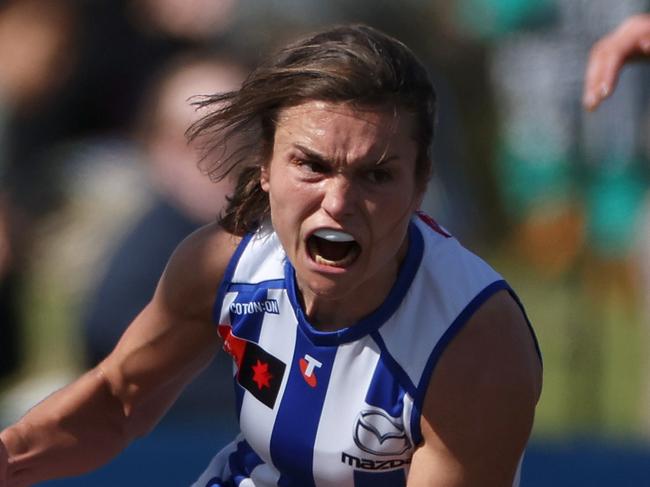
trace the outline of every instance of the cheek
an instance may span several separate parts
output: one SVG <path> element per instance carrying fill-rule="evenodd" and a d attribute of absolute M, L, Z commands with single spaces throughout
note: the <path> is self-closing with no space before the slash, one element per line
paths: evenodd
<path fill-rule="evenodd" d="M 276 177 L 268 187 L 269 199 L 271 210 L 271 216 L 275 227 L 284 229 L 295 226 L 299 222 L 304 206 L 304 197 L 298 188 L 288 183 L 288 178 L 284 177 Z"/>
<path fill-rule="evenodd" d="M 320 199 L 318 185 L 302 182 L 288 170 L 281 174 L 277 174 L 270 185 L 270 195 L 272 199 L 278 207 L 282 207 L 284 211 L 299 214 L 311 211 Z"/>
<path fill-rule="evenodd" d="M 418 209 L 421 198 L 419 194 L 414 194 L 413 190 L 409 187 L 402 187 L 402 189 L 397 189 L 387 194 L 378 201 L 374 202 L 373 212 L 376 216 L 378 222 L 383 225 L 399 225 L 402 220 L 408 220 L 413 212 Z"/>
<path fill-rule="evenodd" d="M 386 247 L 400 247 L 402 239 L 401 235 L 406 235 L 409 223 L 413 214 L 419 207 L 420 195 L 415 195 L 407 200 L 404 199 L 404 193 L 396 193 L 373 205 L 373 209 L 368 209 L 372 219 L 373 232 L 376 239 L 385 243 Z"/>

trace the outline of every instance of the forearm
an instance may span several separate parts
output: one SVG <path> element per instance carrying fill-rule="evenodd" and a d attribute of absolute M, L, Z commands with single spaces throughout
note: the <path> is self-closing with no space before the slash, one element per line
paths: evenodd
<path fill-rule="evenodd" d="M 125 414 L 123 405 L 112 393 L 109 384 L 99 369 L 93 369 L 75 382 L 50 396 L 27 413 L 19 422 L 0 433 L 0 438 L 8 452 L 7 487 L 19 487 L 26 486 L 48 479 L 84 473 L 105 463 L 121 451 L 132 439 L 134 429 Z"/>

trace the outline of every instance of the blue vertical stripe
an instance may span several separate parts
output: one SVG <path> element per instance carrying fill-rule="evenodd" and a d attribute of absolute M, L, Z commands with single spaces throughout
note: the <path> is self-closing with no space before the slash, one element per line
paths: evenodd
<path fill-rule="evenodd" d="M 333 364 L 336 353 L 336 347 L 317 347 L 312 344 L 298 327 L 293 359 L 289 367 L 289 377 L 271 437 L 270 450 L 272 461 L 282 474 L 278 482 L 279 487 L 314 487 L 313 464 L 314 446 L 322 409 L 331 374 Z M 314 370 L 317 380 L 316 388 L 310 386 L 305 382 L 298 361 L 307 354 L 321 362 L 322 366 Z"/>
<path fill-rule="evenodd" d="M 401 418 L 403 410 L 403 398 L 405 391 L 401 386 L 396 375 L 384 364 L 384 361 L 380 358 L 377 364 L 365 399 L 368 404 L 382 409 L 395 418 Z"/>

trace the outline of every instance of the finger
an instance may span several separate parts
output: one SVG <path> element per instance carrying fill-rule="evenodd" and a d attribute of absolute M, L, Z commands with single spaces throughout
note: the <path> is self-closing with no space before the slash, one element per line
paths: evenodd
<path fill-rule="evenodd" d="M 623 62 L 617 51 L 602 47 L 601 43 L 593 49 L 589 59 L 585 80 L 583 95 L 583 104 L 586 109 L 591 111 L 596 109 L 602 101 L 606 98 L 614 91 Z"/>
<path fill-rule="evenodd" d="M 594 110 L 599 104 L 608 91 L 608 87 L 603 85 L 603 82 L 606 78 L 605 74 L 607 63 L 605 56 L 602 52 L 596 49 L 590 55 L 586 71 L 583 92 L 583 105 L 588 110 Z"/>

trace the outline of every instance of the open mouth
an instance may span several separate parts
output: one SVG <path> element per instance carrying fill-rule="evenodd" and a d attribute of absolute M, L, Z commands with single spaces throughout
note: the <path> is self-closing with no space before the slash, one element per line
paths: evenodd
<path fill-rule="evenodd" d="M 352 235 L 346 233 L 341 231 L 329 229 L 319 229 L 307 239 L 307 248 L 312 259 L 319 264 L 334 267 L 347 267 L 353 264 L 360 254 L 361 248 Z"/>

